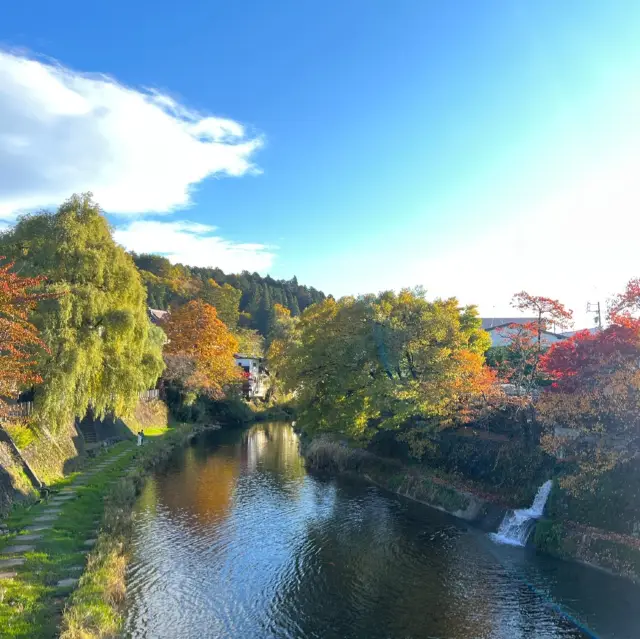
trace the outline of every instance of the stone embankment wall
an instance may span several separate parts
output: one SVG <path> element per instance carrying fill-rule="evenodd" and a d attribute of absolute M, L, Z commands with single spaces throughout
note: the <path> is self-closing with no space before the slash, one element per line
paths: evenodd
<path fill-rule="evenodd" d="M 628 578 L 640 583 L 640 537 L 615 533 L 569 521 L 544 520 L 537 523 L 535 535 L 535 546 L 540 551 L 564 559 L 572 560 Z"/>
<path fill-rule="evenodd" d="M 38 482 L 32 482 L 24 471 L 24 461 L 32 469 L 39 481 L 47 485 L 80 468 L 86 459 L 87 447 L 81 433 L 73 423 L 53 434 L 46 426 L 24 422 L 11 422 L 0 434 L 0 518 L 7 514 L 13 504 L 38 499 Z M 148 428 L 161 429 L 167 427 L 169 418 L 166 404 L 158 399 L 140 401 L 134 412 L 129 418 L 112 420 L 97 421 L 95 425 L 99 445 L 103 439 L 115 437 L 133 439 L 137 431 Z"/>

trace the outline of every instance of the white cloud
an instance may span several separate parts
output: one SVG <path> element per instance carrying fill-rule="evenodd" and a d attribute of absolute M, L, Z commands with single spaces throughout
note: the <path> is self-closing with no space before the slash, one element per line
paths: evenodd
<path fill-rule="evenodd" d="M 218 267 L 227 272 L 239 272 L 243 270 L 266 272 L 273 263 L 274 255 L 271 247 L 262 244 L 236 243 L 214 235 L 215 227 L 203 224 L 186 221 L 177 221 L 167 222 L 155 220 L 137 220 L 115 230 L 114 234 L 115 240 L 127 249 L 140 253 L 156 253 L 167 257 L 171 262 L 203 267 Z"/>
<path fill-rule="evenodd" d="M 130 214 L 150 212 L 164 213 L 189 204 L 191 187 L 208 177 L 218 175 L 240 176 L 256 170 L 251 158 L 262 143 L 261 137 L 250 137 L 242 125 L 232 120 L 202 115 L 186 109 L 172 98 L 156 91 L 129 88 L 106 76 L 81 74 L 58 65 L 0 51 L 0 216 L 10 220 L 20 210 L 57 205 L 74 192 L 92 191 L 103 208 L 110 213 Z"/>

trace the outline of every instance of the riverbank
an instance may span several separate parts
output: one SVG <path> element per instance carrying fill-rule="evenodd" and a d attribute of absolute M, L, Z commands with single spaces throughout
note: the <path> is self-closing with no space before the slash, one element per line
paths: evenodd
<path fill-rule="evenodd" d="M 61 639 L 96 639 L 117 635 L 122 625 L 122 606 L 126 592 L 125 573 L 132 526 L 132 509 L 147 475 L 165 464 L 175 450 L 187 444 L 194 436 L 212 426 L 197 424 L 185 424 L 167 433 L 137 450 L 132 466 L 110 489 L 105 496 L 104 515 L 95 547 L 88 557 L 86 570 L 63 613 Z"/>
<path fill-rule="evenodd" d="M 4 637 L 37 639 L 57 636 L 60 617 L 65 600 L 84 569 L 87 554 L 94 543 L 104 505 L 103 498 L 112 482 L 121 474 L 131 461 L 134 451 L 129 442 L 122 442 L 94 459 L 91 469 L 83 473 L 75 473 L 51 485 L 49 497 L 36 504 L 17 507 L 5 522 L 7 533 L 0 538 L 0 624 Z"/>
<path fill-rule="evenodd" d="M 538 521 L 534 537 L 534 543 L 538 551 L 562 559 L 575 561 L 640 583 L 640 538 L 607 531 L 569 521 L 549 520 Z"/>
<path fill-rule="evenodd" d="M 475 486 L 471 481 L 450 477 L 422 466 L 408 466 L 395 459 L 379 457 L 371 453 L 328 438 L 320 437 L 305 444 L 303 452 L 308 469 L 325 473 L 353 473 L 384 489 L 462 519 L 488 532 L 497 530 L 505 514 L 514 505 L 505 503 L 504 497 L 487 491 L 485 487 Z M 640 537 L 619 534 L 567 520 L 545 519 L 538 522 L 531 540 L 538 552 L 566 560 L 575 561 L 640 583 Z"/>
<path fill-rule="evenodd" d="M 467 521 L 485 530 L 496 530 L 509 507 L 499 496 L 479 489 L 473 491 L 467 482 L 454 484 L 451 479 L 435 471 L 431 472 L 416 466 L 408 466 L 397 460 L 390 458 L 383 458 L 361 449 L 348 447 L 340 442 L 321 437 L 305 444 L 303 452 L 308 469 L 326 473 L 354 473 L 384 489 Z"/>
<path fill-rule="evenodd" d="M 73 474 L 51 485 L 49 497 L 38 504 L 17 507 L 6 521 L 7 533 L 0 538 L 0 625 L 2 636 L 14 639 L 47 639 L 59 636 L 60 627 L 66 637 L 107 637 L 119 625 L 118 606 L 123 596 L 127 533 L 132 505 L 146 474 L 166 461 L 174 450 L 206 427 L 199 425 L 183 425 L 151 434 L 143 448 L 138 448 L 130 442 L 121 442 L 91 460 L 91 470 Z"/>

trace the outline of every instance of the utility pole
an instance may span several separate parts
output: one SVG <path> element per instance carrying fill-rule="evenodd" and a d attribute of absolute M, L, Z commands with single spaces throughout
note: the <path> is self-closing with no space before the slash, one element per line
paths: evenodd
<path fill-rule="evenodd" d="M 588 313 L 594 313 L 596 317 L 595 318 L 595 322 L 600 330 L 602 330 L 602 322 L 600 302 L 599 301 L 596 303 L 592 303 L 588 302 L 587 305 L 587 309 L 586 309 Z"/>

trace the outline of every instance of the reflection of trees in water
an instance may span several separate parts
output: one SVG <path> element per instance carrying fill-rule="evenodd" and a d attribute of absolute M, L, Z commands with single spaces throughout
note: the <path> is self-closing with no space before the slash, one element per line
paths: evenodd
<path fill-rule="evenodd" d="M 150 478 L 144 485 L 135 507 L 137 512 L 146 512 L 153 516 L 156 514 L 158 502 L 158 489 L 156 481 Z"/>
<path fill-rule="evenodd" d="M 393 503 L 374 493 L 361 500 L 339 496 L 329 517 L 311 522 L 289 567 L 283 571 L 281 585 L 273 602 L 270 615 L 275 635 L 278 628 L 295 628 L 294 637 L 419 637 L 442 636 L 461 638 L 490 636 L 478 622 L 476 613 L 483 605 L 482 600 L 460 600 L 455 598 L 447 581 L 440 578 L 452 558 L 447 547 L 449 540 L 447 536 L 438 534 L 433 541 L 424 535 L 442 531 L 449 524 L 437 521 L 422 528 L 406 525 L 391 507 Z M 460 530 L 454 529 L 453 535 L 460 535 Z"/>
<path fill-rule="evenodd" d="M 278 481 L 289 482 L 293 480 L 302 480 L 305 475 L 304 463 L 300 454 L 298 437 L 290 425 L 283 423 L 266 423 L 256 425 L 245 432 L 243 443 L 247 451 L 247 462 L 249 470 L 254 471 L 259 465 L 261 470 L 271 472 Z"/>
<path fill-rule="evenodd" d="M 202 458 L 195 448 L 187 448 L 181 460 L 179 471 L 160 476 L 156 479 L 161 500 L 171 511 L 186 511 L 197 516 L 201 520 L 207 522 L 217 522 L 228 517 L 237 479 L 240 474 L 240 462 L 236 455 L 222 454 L 222 451 Z"/>
<path fill-rule="evenodd" d="M 146 500 L 149 505 L 160 498 L 170 511 L 180 511 L 195 514 L 202 522 L 217 522 L 228 517 L 239 477 L 246 470 L 253 472 L 258 469 L 269 472 L 276 483 L 286 488 L 289 495 L 295 484 L 301 483 L 305 475 L 304 465 L 299 451 L 297 435 L 288 424 L 264 423 L 245 430 L 226 434 L 222 439 L 225 443 L 217 446 L 213 451 L 207 447 L 188 447 L 176 461 L 168 473 L 156 476 L 155 481 L 148 482 L 154 489 L 148 488 Z M 151 490 L 157 490 L 158 497 L 152 495 Z"/>

